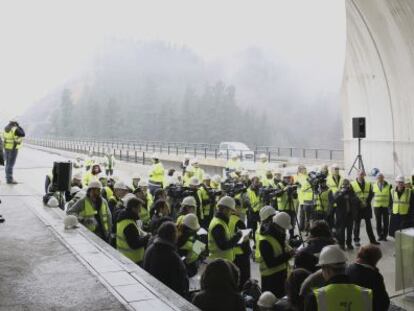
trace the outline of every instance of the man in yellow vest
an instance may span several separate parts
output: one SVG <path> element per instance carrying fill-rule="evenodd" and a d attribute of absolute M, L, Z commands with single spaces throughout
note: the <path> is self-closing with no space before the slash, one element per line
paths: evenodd
<path fill-rule="evenodd" d="M 242 194 L 242 198 L 244 206 L 246 206 L 247 210 L 247 227 L 252 229 L 253 234 L 257 231 L 258 223 L 260 220 L 259 213 L 262 207 L 263 207 L 263 203 L 260 197 L 260 187 L 261 185 L 258 177 L 256 176 L 251 179 L 251 184 L 245 193 Z"/>
<path fill-rule="evenodd" d="M 210 224 L 208 230 L 208 240 L 209 258 L 214 259 L 221 258 L 233 262 L 235 258 L 234 249 L 238 243 L 243 234 L 239 231 L 232 235 L 229 228 L 229 222 L 231 213 L 236 211 L 235 200 L 228 196 L 224 196 L 219 201 L 217 205 L 217 211 Z"/>
<path fill-rule="evenodd" d="M 74 205 L 67 209 L 67 215 L 75 215 L 82 224 L 88 229 L 93 232 L 104 240 L 108 242 L 110 238 L 112 229 L 112 217 L 106 200 L 102 198 L 101 193 L 102 184 L 98 181 L 93 181 L 89 183 L 86 196 L 75 203 Z"/>
<path fill-rule="evenodd" d="M 143 231 L 138 228 L 137 221 L 139 218 L 139 211 L 144 205 L 143 201 L 135 197 L 131 197 L 126 203 L 126 208 L 121 211 L 118 216 L 116 226 L 116 248 L 125 256 L 137 264 L 141 266 L 143 261 L 145 248 L 151 235 L 149 234 L 144 234 Z"/>
<path fill-rule="evenodd" d="M 299 185 L 298 193 L 298 197 L 300 208 L 300 222 L 299 226 L 301 231 L 306 231 L 306 234 L 308 234 L 310 227 L 310 220 L 312 209 L 314 206 L 314 196 L 312 187 L 308 180 L 307 168 L 303 165 L 298 165 L 298 171 L 295 182 Z"/>
<path fill-rule="evenodd" d="M 327 284 L 323 287 L 313 290 L 312 294 L 306 297 L 304 311 L 332 311 L 336 310 L 369 311 L 373 311 L 373 303 L 372 290 L 352 284 L 349 278 L 346 274 L 346 263 L 347 259 L 345 253 L 336 245 L 331 245 L 323 248 L 319 258 L 319 265 L 322 270 L 322 274 L 324 279 Z"/>
<path fill-rule="evenodd" d="M 404 176 L 397 176 L 395 180 L 396 184 L 396 189 L 391 189 L 392 205 L 391 214 L 389 235 L 394 237 L 395 231 L 404 229 L 409 228 L 414 226 L 414 197 L 412 194 L 412 190 L 405 186 L 405 180 Z"/>
<path fill-rule="evenodd" d="M 155 152 L 152 156 L 152 161 L 153 163 L 149 171 L 148 176 L 149 176 L 148 187 L 151 194 L 152 195 L 154 195 L 155 190 L 161 188 L 163 188 L 163 184 L 165 176 L 164 175 L 164 168 L 162 164 L 159 159 L 159 157 Z"/>
<path fill-rule="evenodd" d="M 377 182 L 373 184 L 373 191 L 374 195 L 372 203 L 376 220 L 376 228 L 379 241 L 385 241 L 387 240 L 389 225 L 389 210 L 391 206 L 391 191 L 392 187 L 388 182 L 384 180 L 384 175 L 381 173 L 377 173 Z"/>
<path fill-rule="evenodd" d="M 21 146 L 22 142 L 22 138 L 25 137 L 25 133 L 23 129 L 19 125 L 17 121 L 11 120 L 8 125 L 4 129 L 3 135 L 3 140 L 5 155 L 4 153 L 5 163 L 5 168 L 6 180 L 7 184 L 18 184 L 13 177 L 13 169 L 17 158 L 18 152 Z"/>
<path fill-rule="evenodd" d="M 285 295 L 285 283 L 287 278 L 288 262 L 294 255 L 294 251 L 287 245 L 286 230 L 291 229 L 291 220 L 289 215 L 284 212 L 280 212 L 274 215 L 269 222 L 265 220 L 266 214 L 264 210 L 261 214 L 264 222 L 256 236 L 257 241 L 256 246 L 258 248 L 260 256 L 259 258 L 262 290 L 271 292 L 279 299 Z M 274 213 L 269 210 L 269 214 Z M 263 208 L 268 209 L 268 206 Z"/>
<path fill-rule="evenodd" d="M 361 220 L 365 219 L 366 231 L 371 244 L 380 244 L 377 242 L 373 232 L 371 221 L 372 215 L 372 211 L 371 202 L 374 195 L 372 190 L 372 186 L 370 182 L 365 180 L 366 175 L 364 170 L 360 170 L 357 172 L 357 176 L 356 180 L 351 183 L 352 188 L 359 200 L 359 207 L 354 224 L 354 237 L 355 245 L 359 247 L 360 245 L 360 230 Z"/>

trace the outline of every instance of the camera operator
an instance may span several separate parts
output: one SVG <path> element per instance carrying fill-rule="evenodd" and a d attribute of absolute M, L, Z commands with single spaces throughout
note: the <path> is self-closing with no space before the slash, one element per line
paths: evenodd
<path fill-rule="evenodd" d="M 263 206 L 263 202 L 260 200 L 260 196 L 259 192 L 261 184 L 260 183 L 259 178 L 255 176 L 251 180 L 251 185 L 247 190 L 245 196 L 246 199 L 245 202 L 247 209 L 247 227 L 252 229 L 253 234 L 255 234 L 257 230 L 259 219 L 260 221 L 259 212 Z"/>
<path fill-rule="evenodd" d="M 311 211 L 314 205 L 313 198 L 313 189 L 311 184 L 309 183 L 307 171 L 306 167 L 303 165 L 299 165 L 297 174 L 296 178 L 296 182 L 299 186 L 298 193 L 298 198 L 300 206 L 300 223 L 299 227 L 300 231 L 304 231 L 309 232 L 310 224 L 310 217 Z"/>
<path fill-rule="evenodd" d="M 214 209 L 216 201 L 216 197 L 215 192 L 210 188 L 211 179 L 209 175 L 205 174 L 203 180 L 204 181 L 200 184 L 200 188 L 198 190 L 198 194 L 201 200 L 202 211 L 203 215 L 203 219 L 201 223 L 201 226 L 206 229 L 208 228 L 210 222 L 213 217 L 214 213 Z"/>
<path fill-rule="evenodd" d="M 357 215 L 360 203 L 354 192 L 348 179 L 344 179 L 341 186 L 337 192 L 333 196 L 336 206 L 334 210 L 336 221 L 335 225 L 336 233 L 336 238 L 341 249 L 345 250 L 345 234 L 346 236 L 346 242 L 347 248 L 351 250 L 354 248 L 352 244 L 352 236 L 353 222 Z"/>
<path fill-rule="evenodd" d="M 288 175 L 284 177 L 281 186 L 283 187 L 281 192 L 278 194 L 277 199 L 278 211 L 282 211 L 287 213 L 290 217 L 291 221 L 291 227 L 292 227 L 289 231 L 290 238 L 294 238 L 294 232 L 295 224 L 297 217 L 298 198 L 297 187 L 293 182 L 293 177 Z"/>
<path fill-rule="evenodd" d="M 25 133 L 23 129 L 16 120 L 11 120 L 8 125 L 4 129 L 3 136 L 4 142 L 5 160 L 6 164 L 5 169 L 6 176 L 6 180 L 7 184 L 18 184 L 13 177 L 13 168 L 15 164 L 17 158 L 18 152 L 21 146 L 23 137 L 25 137 Z"/>
<path fill-rule="evenodd" d="M 312 221 L 323 220 L 328 221 L 328 216 L 331 212 L 333 203 L 333 194 L 327 185 L 326 179 L 320 179 L 317 191 L 314 195 L 316 196 L 316 205 L 311 217 Z"/>

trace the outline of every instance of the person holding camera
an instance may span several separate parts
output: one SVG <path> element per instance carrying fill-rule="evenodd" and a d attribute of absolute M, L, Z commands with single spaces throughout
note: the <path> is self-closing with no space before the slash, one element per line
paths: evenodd
<path fill-rule="evenodd" d="M 292 176 L 284 176 L 282 184 L 282 190 L 277 196 L 277 201 L 278 211 L 282 211 L 287 213 L 291 219 L 291 224 L 292 228 L 289 230 L 290 238 L 294 238 L 294 233 L 295 225 L 297 217 L 298 199 L 297 187 L 298 186 L 294 185 Z"/>
<path fill-rule="evenodd" d="M 344 179 L 341 186 L 337 192 L 333 196 L 336 206 L 334 210 L 336 222 L 335 225 L 336 232 L 336 236 L 338 243 L 342 250 L 346 249 L 345 248 L 345 240 L 348 249 L 353 249 L 352 240 L 352 232 L 353 228 L 354 220 L 357 216 L 358 211 L 360 202 L 354 192 L 348 179 Z M 346 240 L 344 239 L 346 234 Z"/>
<path fill-rule="evenodd" d="M 4 129 L 3 138 L 4 142 L 5 160 L 5 168 L 6 180 L 7 184 L 17 184 L 16 180 L 13 177 L 13 169 L 17 158 L 18 152 L 21 146 L 22 142 L 22 138 L 25 137 L 25 133 L 22 127 L 15 120 L 11 120 L 8 125 Z"/>

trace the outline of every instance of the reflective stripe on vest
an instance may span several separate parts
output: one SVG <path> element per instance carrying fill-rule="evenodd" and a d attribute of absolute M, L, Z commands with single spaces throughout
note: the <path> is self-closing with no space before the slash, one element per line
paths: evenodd
<path fill-rule="evenodd" d="M 230 241 L 231 236 L 229 228 L 227 224 L 222 220 L 216 217 L 214 217 L 210 223 L 208 233 L 208 246 L 210 253 L 209 258 L 214 259 L 219 258 L 226 259 L 230 261 L 234 261 L 234 253 L 232 248 L 227 250 L 223 250 L 219 249 L 214 238 L 212 234 L 213 229 L 217 226 L 222 226 L 224 230 L 225 234 L 225 238 Z"/>
<path fill-rule="evenodd" d="M 392 212 L 393 214 L 406 215 L 408 214 L 410 206 L 411 194 L 411 190 L 409 189 L 405 189 L 400 198 L 398 198 L 398 193 L 393 188 L 392 193 L 392 197 L 393 203 Z"/>
<path fill-rule="evenodd" d="M 390 203 L 390 185 L 388 184 L 384 184 L 381 191 L 377 183 L 376 183 L 374 184 L 373 185 L 373 193 L 374 191 L 373 206 L 374 208 L 385 207 L 389 207 Z"/>
<path fill-rule="evenodd" d="M 258 212 L 262 208 L 262 204 L 260 200 L 260 197 L 250 188 L 247 189 L 247 194 L 252 208 L 254 212 Z"/>
<path fill-rule="evenodd" d="M 228 228 L 229 226 L 230 235 L 233 236 L 236 232 L 236 227 L 237 223 L 240 219 L 239 217 L 235 215 L 231 215 L 229 221 Z M 234 250 L 234 256 L 243 254 L 243 251 L 241 247 L 239 246 L 235 246 L 233 250 Z"/>
<path fill-rule="evenodd" d="M 367 181 L 365 179 L 364 188 L 365 189 L 362 189 L 357 181 L 353 181 L 351 184 L 352 187 L 357 197 L 361 200 L 362 204 L 362 207 L 365 207 L 367 202 L 367 199 L 369 195 L 370 189 L 371 184 Z"/>
<path fill-rule="evenodd" d="M 372 290 L 351 284 L 331 284 L 319 289 L 315 289 L 314 292 L 317 303 L 318 311 L 348 310 L 357 311 L 372 311 Z"/>
<path fill-rule="evenodd" d="M 256 247 L 259 251 L 261 260 L 260 261 L 260 272 L 262 276 L 268 276 L 287 269 L 289 264 L 285 263 L 284 263 L 275 267 L 271 267 L 271 268 L 268 267 L 263 259 L 263 257 L 260 252 L 260 246 L 261 242 L 267 240 L 265 241 L 269 242 L 272 247 L 273 253 L 273 257 L 277 257 L 283 253 L 282 247 L 281 246 L 279 242 L 273 237 L 269 235 L 261 235 L 260 233 L 256 233 L 257 244 Z"/>
<path fill-rule="evenodd" d="M 139 264 L 143 260 L 144 256 L 144 246 L 137 249 L 132 249 L 127 242 L 124 232 L 125 228 L 130 225 L 134 225 L 139 233 L 137 225 L 135 221 L 131 219 L 124 219 L 117 223 L 116 231 L 117 235 L 116 236 L 116 245 L 118 250 L 125 256 L 134 262 Z"/>

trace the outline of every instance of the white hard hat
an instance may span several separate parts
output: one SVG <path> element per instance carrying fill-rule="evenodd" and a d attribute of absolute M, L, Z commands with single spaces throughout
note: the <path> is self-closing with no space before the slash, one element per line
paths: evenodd
<path fill-rule="evenodd" d="M 269 206 L 265 206 L 261 209 L 260 210 L 259 214 L 260 218 L 261 223 L 262 222 L 269 218 L 270 216 L 274 216 L 276 213 L 275 209 L 271 206 L 267 205 Z"/>
<path fill-rule="evenodd" d="M 148 182 L 145 180 L 140 180 L 138 184 L 138 187 L 148 187 Z"/>
<path fill-rule="evenodd" d="M 53 196 L 51 196 L 48 201 L 47 204 L 48 207 L 59 207 L 59 202 L 57 198 Z"/>
<path fill-rule="evenodd" d="M 206 174 L 205 174 L 203 178 L 203 180 L 211 180 L 211 179 L 210 175 Z"/>
<path fill-rule="evenodd" d="M 320 253 L 318 266 L 330 265 L 339 264 L 345 264 L 347 260 L 346 254 L 340 249 L 338 245 L 328 245 L 330 246 L 325 246 Z"/>
<path fill-rule="evenodd" d="M 395 178 L 395 182 L 403 182 L 404 184 L 405 180 L 404 176 L 400 175 L 399 175 Z"/>
<path fill-rule="evenodd" d="M 212 180 L 216 183 L 220 183 L 222 178 L 221 177 L 220 175 L 214 175 Z"/>
<path fill-rule="evenodd" d="M 221 206 L 226 207 L 230 209 L 235 211 L 236 210 L 235 205 L 235 201 L 232 197 L 228 196 L 224 196 L 218 201 L 217 206 Z"/>
<path fill-rule="evenodd" d="M 159 155 L 158 154 L 154 152 L 151 156 L 152 159 L 159 159 Z"/>
<path fill-rule="evenodd" d="M 258 306 L 262 308 L 266 308 L 271 309 L 273 308 L 277 301 L 277 299 L 273 293 L 269 291 L 266 291 L 262 293 L 257 303 Z"/>
<path fill-rule="evenodd" d="M 235 152 L 232 152 L 231 154 L 231 158 L 234 159 L 239 157 L 239 153 Z"/>
<path fill-rule="evenodd" d="M 282 228 L 286 230 L 288 230 L 292 229 L 291 220 L 291 219 L 290 215 L 285 212 L 278 212 L 273 218 L 273 222 L 278 225 Z"/>
<path fill-rule="evenodd" d="M 192 196 L 188 196 L 184 198 L 181 204 L 183 206 L 190 206 L 196 208 L 197 206 L 197 204 L 195 198 Z"/>
<path fill-rule="evenodd" d="M 186 215 L 185 215 L 183 219 L 182 224 L 194 231 L 198 231 L 200 228 L 200 227 L 197 216 L 195 214 L 191 213 Z"/>
<path fill-rule="evenodd" d="M 65 229 L 69 229 L 76 228 L 78 225 L 78 220 L 76 216 L 72 215 L 69 215 L 65 216 L 63 221 L 64 223 L 64 227 Z"/>
<path fill-rule="evenodd" d="M 200 182 L 197 177 L 192 177 L 190 180 L 190 186 L 199 186 L 200 184 Z"/>
<path fill-rule="evenodd" d="M 71 187 L 70 191 L 70 195 L 73 196 L 82 189 L 77 186 L 72 186 L 74 187 Z"/>
<path fill-rule="evenodd" d="M 260 154 L 259 158 L 262 159 L 267 159 L 267 158 L 266 154 L 262 153 L 263 154 Z"/>
<path fill-rule="evenodd" d="M 335 164 L 332 164 L 331 168 L 334 169 L 339 169 L 339 165 L 337 163 L 333 163 Z"/>
<path fill-rule="evenodd" d="M 114 186 L 114 189 L 127 190 L 129 190 L 125 183 L 121 181 L 117 181 Z"/>
<path fill-rule="evenodd" d="M 128 201 L 132 198 L 136 198 L 136 196 L 135 195 L 131 193 L 128 193 L 121 199 L 124 205 L 125 206 L 126 206 Z"/>
<path fill-rule="evenodd" d="M 101 189 L 102 187 L 102 186 L 101 182 L 97 181 L 91 181 L 88 186 L 88 189 Z"/>
<path fill-rule="evenodd" d="M 73 177 L 73 179 L 82 180 L 82 174 L 78 172 L 79 173 L 76 173 Z"/>

